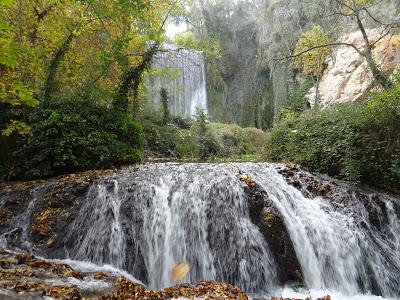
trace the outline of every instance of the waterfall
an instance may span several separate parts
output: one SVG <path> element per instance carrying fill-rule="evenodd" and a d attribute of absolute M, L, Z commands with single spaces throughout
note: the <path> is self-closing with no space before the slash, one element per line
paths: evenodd
<path fill-rule="evenodd" d="M 172 285 L 170 271 L 177 263 L 189 263 L 192 267 L 187 281 L 194 283 L 207 279 L 234 283 L 249 291 L 256 292 L 266 292 L 274 283 L 275 266 L 267 245 L 257 227 L 250 222 L 245 194 L 233 167 L 226 167 L 221 170 L 220 165 L 200 165 L 196 168 L 192 165 L 183 165 L 175 164 L 159 165 L 155 164 L 144 167 L 137 173 L 119 174 L 92 187 L 88 194 L 88 200 L 70 227 L 71 236 L 67 240 L 75 241 L 69 252 L 74 259 L 121 267 L 148 283 L 151 288 L 160 288 Z M 118 240 L 133 244 L 129 249 L 122 243 L 112 243 L 113 230 L 116 226 L 117 218 L 124 229 Z M 120 214 L 115 213 L 115 202 L 121 202 Z M 146 269 L 147 278 L 140 278 L 141 269 Z M 110 251 L 117 251 L 119 256 L 110 255 Z M 120 265 L 122 260 L 126 261 L 125 265 Z M 118 192 L 115 191 L 118 181 Z"/>
<path fill-rule="evenodd" d="M 351 207 L 337 207 L 322 198 L 309 199 L 303 196 L 301 192 L 288 184 L 272 165 L 262 167 L 258 165 L 248 166 L 248 172 L 257 183 L 261 185 L 278 208 L 284 219 L 305 277 L 305 282 L 309 288 L 340 291 L 345 294 L 352 295 L 378 289 L 383 296 L 399 296 L 400 288 L 400 279 L 398 275 L 400 271 L 400 229 L 399 200 L 385 195 L 384 200 L 385 211 L 383 211 L 370 194 L 369 205 L 374 205 L 379 213 L 379 217 L 382 228 L 378 230 L 371 225 L 368 217 L 368 213 L 355 194 L 351 194 L 353 202 Z M 384 217 L 388 217 L 388 222 L 383 221 Z"/>
<path fill-rule="evenodd" d="M 100 265 L 109 265 L 127 272 L 150 287 L 157 289 L 173 285 L 170 275 L 171 268 L 180 263 L 187 263 L 192 267 L 184 282 L 194 283 L 204 280 L 213 280 L 227 282 L 238 286 L 253 295 L 270 295 L 282 291 L 284 282 L 279 282 L 278 271 L 282 267 L 263 234 L 260 225 L 255 223 L 250 214 L 251 197 L 240 179 L 240 174 L 248 174 L 262 192 L 265 201 L 269 199 L 281 215 L 302 272 L 304 284 L 307 289 L 345 295 L 335 299 L 350 299 L 355 295 L 374 293 L 387 297 L 400 297 L 400 203 L 398 199 L 382 193 L 366 192 L 365 200 L 342 183 L 337 182 L 337 201 L 318 197 L 311 199 L 290 184 L 278 171 L 282 165 L 262 163 L 203 164 L 158 163 L 144 165 L 134 171 L 127 169 L 105 177 L 93 183 L 82 198 L 75 214 L 66 228 L 62 244 L 65 249 L 65 258 L 77 261 L 86 261 Z M 30 204 L 26 204 L 27 209 L 0 229 L 2 247 L 7 244 L 7 235 L 17 227 L 23 227 L 22 239 L 30 239 L 26 233 L 28 221 L 34 207 L 39 207 L 43 192 L 36 187 Z M 339 201 L 344 195 L 348 196 L 348 203 L 344 206 Z M 373 222 L 365 204 L 374 211 L 375 218 Z M 0 201 L 0 208 L 5 202 L 4 196 Z"/>
<path fill-rule="evenodd" d="M 154 106 L 160 105 L 160 88 L 166 88 L 169 98 L 169 109 L 173 115 L 185 116 L 191 118 L 195 113 L 197 107 L 207 111 L 207 100 L 205 63 L 203 53 L 195 50 L 181 48 L 171 45 L 165 45 L 164 50 L 156 54 L 153 60 L 152 66 L 156 71 L 154 75 L 150 76 L 147 82 L 147 86 L 150 103 Z"/>

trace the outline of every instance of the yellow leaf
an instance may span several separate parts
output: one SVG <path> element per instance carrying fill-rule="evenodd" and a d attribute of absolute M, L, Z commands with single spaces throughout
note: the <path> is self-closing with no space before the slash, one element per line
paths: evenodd
<path fill-rule="evenodd" d="M 190 270 L 190 265 L 186 264 L 187 263 L 183 263 L 175 266 L 171 271 L 171 276 L 174 282 L 176 282 L 180 281 L 186 277 Z"/>

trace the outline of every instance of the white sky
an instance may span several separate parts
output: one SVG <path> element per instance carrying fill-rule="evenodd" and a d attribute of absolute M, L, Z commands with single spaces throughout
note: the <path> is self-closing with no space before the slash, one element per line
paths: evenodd
<path fill-rule="evenodd" d="M 178 25 L 171 23 L 169 23 L 166 28 L 166 33 L 168 37 L 172 38 L 176 36 L 176 35 L 185 31 L 187 31 L 187 27 L 186 24 L 182 23 Z"/>

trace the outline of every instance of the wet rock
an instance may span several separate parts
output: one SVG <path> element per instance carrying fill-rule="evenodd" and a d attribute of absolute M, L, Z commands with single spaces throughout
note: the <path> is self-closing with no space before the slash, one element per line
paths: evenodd
<path fill-rule="evenodd" d="M 284 176 L 288 183 L 296 188 L 302 192 L 304 196 L 312 199 L 319 196 L 322 197 L 326 197 L 330 196 L 332 191 L 334 187 L 334 183 L 327 181 L 318 180 L 310 174 L 309 174 L 296 165 L 288 165 L 283 168 L 279 168 L 278 171 L 282 176 Z"/>
<path fill-rule="evenodd" d="M 267 194 L 256 182 L 252 181 L 250 177 L 242 174 L 239 179 L 245 183 L 244 189 L 248 196 L 249 210 L 251 221 L 258 226 L 268 244 L 271 251 L 274 256 L 276 261 L 279 266 L 278 273 L 278 279 L 283 284 L 290 282 L 297 282 L 301 284 L 303 283 L 303 278 L 300 265 L 295 252 L 293 244 L 288 233 L 284 222 L 281 215 L 274 205 L 273 201 L 269 198 Z"/>
<path fill-rule="evenodd" d="M 111 174 L 114 170 L 104 170 L 100 171 L 91 171 L 63 176 L 44 181 L 14 182 L 0 182 L 0 204 L 2 204 L 0 211 L 0 235 L 4 233 L 9 245 L 16 248 L 29 250 L 34 246 L 38 253 L 45 256 L 53 258 L 64 258 L 65 254 L 63 238 L 66 234 L 68 225 L 75 215 L 84 201 L 89 187 L 95 181 L 105 175 Z M 13 219 L 17 217 L 26 219 L 19 225 L 25 224 L 26 229 L 20 228 L 16 228 Z M 34 245 L 26 244 L 24 236 L 33 242 Z M 30 209 L 27 208 L 31 205 Z"/>
<path fill-rule="evenodd" d="M 275 207 L 273 203 L 270 199 L 266 198 L 264 203 L 264 207 L 261 213 L 260 219 L 261 231 L 268 243 L 270 248 L 276 259 L 277 263 L 280 267 L 278 271 L 278 276 L 282 283 L 294 282 L 303 283 L 303 277 L 301 272 L 301 268 L 296 255 L 293 244 L 288 233 L 284 222 L 279 212 Z"/>
<path fill-rule="evenodd" d="M 288 166 L 278 168 L 278 172 L 283 175 L 288 183 L 300 191 L 306 197 L 312 199 L 316 197 L 321 197 L 330 202 L 337 210 L 344 210 L 350 208 L 356 213 L 362 209 L 361 204 L 367 212 L 368 223 L 363 220 L 362 216 L 356 219 L 365 230 L 371 227 L 381 231 L 389 222 L 388 209 L 383 199 L 383 194 L 375 192 L 366 187 L 358 187 L 339 180 L 330 179 L 318 174 L 312 174 L 304 170 L 299 165 L 286 165 Z M 394 209 L 399 217 L 400 215 L 399 205 L 394 204 Z"/>

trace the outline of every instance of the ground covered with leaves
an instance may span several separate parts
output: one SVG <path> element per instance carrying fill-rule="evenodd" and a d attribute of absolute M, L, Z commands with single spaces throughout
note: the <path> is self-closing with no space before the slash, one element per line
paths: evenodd
<path fill-rule="evenodd" d="M 0 249 L 0 299 L 41 299 L 47 297 L 58 299 L 86 299 L 115 300 L 130 299 L 135 300 L 198 299 L 225 299 L 248 300 L 248 296 L 238 288 L 228 284 L 205 281 L 201 282 L 195 286 L 183 284 L 161 290 L 151 290 L 140 284 L 123 277 L 108 274 L 101 272 L 79 272 L 66 264 L 53 262 L 37 258 L 28 253 L 13 253 Z M 276 300 L 283 300 L 283 298 L 272 297 Z M 330 300 L 329 296 L 320 300 Z"/>

